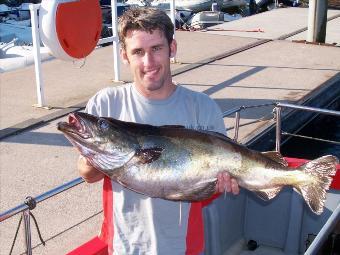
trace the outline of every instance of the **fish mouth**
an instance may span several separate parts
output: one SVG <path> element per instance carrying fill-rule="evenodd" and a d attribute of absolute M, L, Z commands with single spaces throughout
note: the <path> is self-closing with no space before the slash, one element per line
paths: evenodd
<path fill-rule="evenodd" d="M 59 130 L 69 136 L 74 137 L 79 137 L 83 139 L 88 139 L 92 137 L 92 132 L 86 127 L 84 118 L 83 120 L 79 114 L 80 113 L 70 113 L 68 117 L 68 122 L 59 122 L 57 125 L 58 130 Z"/>

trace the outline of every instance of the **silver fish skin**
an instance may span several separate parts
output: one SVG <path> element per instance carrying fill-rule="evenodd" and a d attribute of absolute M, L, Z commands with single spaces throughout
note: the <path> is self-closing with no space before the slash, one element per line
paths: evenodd
<path fill-rule="evenodd" d="M 181 126 L 156 126 L 120 121 L 112 118 L 98 117 L 84 113 L 77 112 L 69 115 L 69 122 L 58 122 L 58 128 L 90 163 L 97 169 L 125 187 L 148 196 L 175 201 L 199 201 L 209 198 L 215 193 L 218 173 L 227 171 L 236 180 L 240 186 L 256 193 L 261 199 L 268 200 L 274 198 L 284 186 L 292 186 L 297 192 L 301 194 L 312 211 L 317 214 L 322 214 L 327 191 L 336 172 L 336 166 L 340 161 L 334 156 L 328 155 L 309 162 L 296 169 L 289 169 L 286 162 L 278 152 L 267 152 L 263 153 L 251 150 L 218 133 L 187 129 Z"/>

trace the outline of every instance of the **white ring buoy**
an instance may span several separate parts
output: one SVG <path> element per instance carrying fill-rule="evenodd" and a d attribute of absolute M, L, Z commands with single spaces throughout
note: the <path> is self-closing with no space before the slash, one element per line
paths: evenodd
<path fill-rule="evenodd" d="M 100 6 L 98 0 L 42 0 L 39 11 L 40 37 L 43 43 L 51 52 L 56 58 L 71 61 L 78 60 L 86 57 L 93 51 L 97 44 L 101 34 L 102 24 L 102 16 Z"/>

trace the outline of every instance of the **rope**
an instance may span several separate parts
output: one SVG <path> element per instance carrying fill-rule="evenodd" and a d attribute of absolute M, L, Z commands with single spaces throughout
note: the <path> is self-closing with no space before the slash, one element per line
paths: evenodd
<path fill-rule="evenodd" d="M 182 218 L 182 201 L 180 201 L 179 204 L 179 226 L 181 226 Z"/>
<path fill-rule="evenodd" d="M 40 240 L 43 245 L 44 246 L 45 246 L 45 242 L 42 237 L 37 221 L 34 215 L 30 212 L 29 213 L 32 218 L 33 218 L 38 234 Z"/>
<path fill-rule="evenodd" d="M 22 218 L 22 214 L 21 216 L 18 224 L 16 231 L 13 242 L 12 243 L 12 244 L 9 255 L 11 255 L 15 244 L 17 238 L 18 232 L 19 231 L 23 216 Z"/>
<path fill-rule="evenodd" d="M 265 31 L 260 28 L 252 29 L 231 29 L 213 28 L 201 28 L 187 27 L 189 28 L 183 27 L 185 28 L 178 29 L 176 30 L 183 31 L 193 31 L 191 32 L 198 31 L 204 32 L 211 31 L 221 31 L 238 32 L 257 32 L 264 33 Z"/>
<path fill-rule="evenodd" d="M 248 29 L 227 29 L 213 28 L 215 29 L 211 28 L 205 28 L 207 29 L 202 29 L 202 32 L 209 31 L 223 31 L 240 32 L 257 32 L 264 33 L 264 29 L 263 31 L 261 28 L 246 30 Z"/>
<path fill-rule="evenodd" d="M 282 132 L 282 135 L 292 136 L 293 137 L 304 138 L 306 139 L 318 141 L 331 143 L 333 144 L 340 145 L 340 142 L 331 140 L 324 139 L 318 138 L 307 136 L 295 134 L 293 134 L 286 132 Z"/>

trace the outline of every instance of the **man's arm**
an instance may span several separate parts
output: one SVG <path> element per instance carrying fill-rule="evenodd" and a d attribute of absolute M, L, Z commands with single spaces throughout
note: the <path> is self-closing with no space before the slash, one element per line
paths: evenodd
<path fill-rule="evenodd" d="M 104 174 L 95 168 L 89 163 L 85 157 L 81 156 L 80 156 L 78 160 L 77 166 L 80 176 L 88 183 L 92 183 L 97 182 L 103 179 L 104 178 Z"/>

